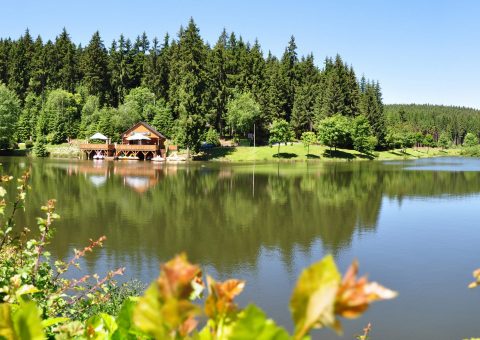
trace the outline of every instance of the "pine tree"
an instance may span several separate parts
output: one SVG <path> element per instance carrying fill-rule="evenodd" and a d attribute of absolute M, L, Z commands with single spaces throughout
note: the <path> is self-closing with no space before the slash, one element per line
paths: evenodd
<path fill-rule="evenodd" d="M 109 92 L 110 78 L 108 66 L 108 54 L 98 31 L 97 30 L 92 37 L 88 45 L 82 53 L 81 64 L 83 75 L 83 82 L 89 94 L 98 96 L 102 104 L 108 102 Z"/>
<path fill-rule="evenodd" d="M 283 94 L 285 97 L 284 105 L 282 109 L 286 116 L 287 120 L 290 120 L 295 98 L 295 89 L 297 85 L 297 72 L 298 58 L 296 50 L 297 48 L 294 36 L 291 36 L 288 46 L 285 51 L 282 57 L 281 64 L 281 70 L 283 79 L 282 83 L 285 87 L 283 89 Z"/>
<path fill-rule="evenodd" d="M 362 95 L 360 108 L 363 115 L 367 118 L 372 129 L 373 134 L 377 139 L 379 149 L 386 147 L 386 123 L 381 96 L 380 88 L 378 84 L 368 83 L 367 82 L 365 91 Z"/>
<path fill-rule="evenodd" d="M 9 63 L 10 59 L 9 60 L 10 51 L 12 47 L 12 43 L 11 39 L 0 39 L 0 83 L 7 84 L 8 80 Z"/>
<path fill-rule="evenodd" d="M 28 29 L 27 29 L 24 35 L 20 37 L 20 39 L 14 43 L 10 51 L 9 58 L 9 64 L 8 73 L 9 77 L 8 82 L 8 87 L 16 92 L 16 93 L 21 100 L 25 98 L 31 75 L 32 62 L 34 51 L 33 41 Z"/>
<path fill-rule="evenodd" d="M 64 28 L 59 36 L 55 39 L 55 51 L 57 59 L 56 80 L 56 84 L 58 84 L 55 88 L 59 87 L 69 92 L 74 92 L 78 81 L 78 58 L 76 46 L 71 40 L 69 35 L 65 28 Z"/>
<path fill-rule="evenodd" d="M 224 29 L 216 44 L 209 54 L 208 62 L 209 82 L 209 95 L 213 108 L 213 120 L 209 123 L 215 126 L 222 133 L 225 125 L 225 117 L 228 100 L 230 96 L 230 90 L 228 86 L 227 60 L 228 56 L 226 48 L 227 48 L 227 34 Z"/>
<path fill-rule="evenodd" d="M 33 153 L 36 157 L 48 157 L 48 151 L 46 147 L 46 141 L 45 137 L 41 136 L 39 138 L 38 136 L 36 143 L 34 144 Z"/>
<path fill-rule="evenodd" d="M 175 54 L 172 58 L 170 77 L 170 93 L 169 97 L 174 113 L 179 119 L 179 127 L 185 137 L 184 142 L 185 146 L 195 152 L 199 151 L 201 139 L 203 137 L 206 125 L 206 120 L 205 113 L 208 111 L 207 104 L 204 100 L 207 94 L 207 80 L 206 65 L 207 51 L 199 34 L 199 31 L 192 18 L 186 30 L 180 30 L 178 44 L 175 49 Z"/>
<path fill-rule="evenodd" d="M 170 44 L 169 40 L 170 38 L 167 33 L 164 39 L 164 43 L 160 46 L 157 38 L 154 38 L 151 49 L 146 57 L 144 67 L 144 74 L 142 84 L 147 87 L 153 92 L 154 92 L 156 97 L 168 101 L 169 83 L 168 79 L 169 75 L 169 58 Z"/>
<path fill-rule="evenodd" d="M 315 120 L 315 107 L 316 101 L 319 96 L 319 88 L 321 76 L 320 72 L 314 64 L 314 60 L 313 55 L 310 54 L 299 62 L 297 69 L 298 84 L 295 88 L 294 104 L 292 109 L 291 124 L 298 136 L 300 136 L 302 131 L 312 131 Z"/>

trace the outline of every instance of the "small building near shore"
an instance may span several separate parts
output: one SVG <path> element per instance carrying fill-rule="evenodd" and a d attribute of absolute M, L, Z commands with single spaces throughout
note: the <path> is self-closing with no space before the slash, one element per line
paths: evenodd
<path fill-rule="evenodd" d="M 144 122 L 138 122 L 122 134 L 121 138 L 122 142 L 119 144 L 111 144 L 107 142 L 107 144 L 97 144 L 89 143 L 80 145 L 80 149 L 85 152 L 88 158 L 101 158 L 113 156 L 122 159 L 138 159 L 147 160 L 160 155 L 164 157 L 165 155 L 165 144 L 166 138 L 164 135 L 148 124 Z"/>
<path fill-rule="evenodd" d="M 140 159 L 147 160 L 159 155 L 165 156 L 165 145 L 166 137 L 151 126 L 144 122 L 139 122 L 122 134 L 122 144 L 115 145 L 115 153 L 116 157 L 138 158 Z"/>

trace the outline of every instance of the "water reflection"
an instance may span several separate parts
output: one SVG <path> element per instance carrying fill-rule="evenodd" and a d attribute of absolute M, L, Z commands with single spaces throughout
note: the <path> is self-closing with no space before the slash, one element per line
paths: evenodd
<path fill-rule="evenodd" d="M 287 263 L 295 247 L 307 250 L 319 239 L 325 251 L 337 254 L 350 246 L 354 233 L 363 234 L 375 231 L 384 196 L 400 201 L 409 196 L 427 197 L 449 195 L 465 195 L 480 192 L 479 174 L 475 172 L 421 171 L 403 171 L 409 165 L 394 163 L 390 164 L 368 163 L 346 164 L 244 165 L 238 166 L 212 165 L 176 166 L 154 165 L 150 163 L 36 161 L 31 164 L 35 191 L 29 197 L 27 219 L 31 221 L 38 212 L 36 208 L 49 197 L 56 197 L 63 219 L 53 246 L 57 255 L 64 258 L 72 247 L 100 234 L 108 235 L 108 251 L 129 256 L 165 259 L 184 249 L 199 262 L 210 264 L 221 272 L 233 272 L 240 266 L 255 266 L 261 247 L 279 249 Z M 6 162 L 8 172 L 18 172 L 22 168 L 15 165 L 16 160 L 10 159 Z"/>

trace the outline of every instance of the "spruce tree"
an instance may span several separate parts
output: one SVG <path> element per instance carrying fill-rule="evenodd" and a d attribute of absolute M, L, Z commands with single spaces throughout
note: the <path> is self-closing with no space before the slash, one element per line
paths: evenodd
<path fill-rule="evenodd" d="M 12 47 L 12 42 L 10 38 L 8 39 L 4 39 L 0 38 L 0 83 L 7 84 L 8 80 L 9 60 L 10 50 Z"/>
<path fill-rule="evenodd" d="M 94 95 L 98 96 L 102 104 L 108 101 L 109 94 L 110 76 L 108 66 L 108 54 L 98 31 L 93 34 L 93 35 L 89 43 L 82 54 L 81 62 L 81 66 L 83 74 L 83 80 L 82 82 L 90 95 Z"/>
<path fill-rule="evenodd" d="M 59 87 L 69 92 L 74 92 L 77 85 L 78 77 L 78 58 L 76 46 L 72 41 L 66 29 L 64 28 L 59 36 L 55 40 L 54 48 L 56 54 L 57 66 L 56 82 L 57 86 L 55 88 Z"/>
<path fill-rule="evenodd" d="M 212 119 L 209 123 L 215 127 L 222 133 L 225 126 L 225 119 L 226 109 L 230 93 L 228 86 L 227 60 L 228 56 L 226 48 L 227 48 L 227 34 L 224 29 L 216 44 L 209 54 L 208 62 L 209 84 L 208 88 L 209 90 L 209 96 L 212 103 L 213 111 Z"/>
<path fill-rule="evenodd" d="M 360 108 L 363 115 L 367 118 L 372 129 L 372 131 L 378 142 L 377 147 L 382 148 L 386 147 L 386 123 L 385 116 L 383 110 L 383 104 L 381 100 L 381 94 L 379 85 L 372 83 L 367 83 L 365 91 L 362 95 Z"/>
<path fill-rule="evenodd" d="M 22 101 L 25 97 L 29 84 L 31 75 L 32 61 L 34 53 L 34 44 L 28 28 L 25 33 L 19 40 L 15 42 L 10 50 L 9 57 L 8 78 L 8 87 L 14 91 Z"/>
<path fill-rule="evenodd" d="M 282 110 L 285 114 L 288 121 L 291 115 L 294 103 L 295 91 L 297 84 L 297 70 L 298 58 L 296 50 L 297 48 L 294 36 L 291 36 L 289 43 L 283 55 L 281 60 L 282 84 L 284 86 L 283 91 L 283 96 L 285 96 L 284 104 Z"/>
<path fill-rule="evenodd" d="M 45 137 L 41 136 L 39 137 L 38 137 L 34 145 L 33 152 L 34 156 L 39 157 L 48 157 L 48 151 L 46 147 L 46 141 Z"/>
<path fill-rule="evenodd" d="M 187 28 L 179 33 L 179 40 L 175 50 L 175 55 L 172 59 L 170 78 L 170 99 L 173 111 L 179 118 L 178 124 L 181 131 L 180 133 L 185 136 L 184 142 L 184 146 L 196 152 L 199 150 L 201 140 L 204 134 L 206 123 L 207 104 L 204 100 L 207 94 L 207 80 L 206 65 L 207 51 L 199 34 L 199 31 L 192 18 Z"/>
<path fill-rule="evenodd" d="M 155 93 L 156 98 L 161 98 L 166 101 L 168 101 L 168 97 L 169 83 L 168 79 L 169 73 L 169 55 L 170 45 L 169 41 L 170 37 L 167 33 L 163 43 L 160 47 L 157 37 L 153 39 L 152 46 L 145 60 L 142 84 L 147 87 L 153 92 Z"/>

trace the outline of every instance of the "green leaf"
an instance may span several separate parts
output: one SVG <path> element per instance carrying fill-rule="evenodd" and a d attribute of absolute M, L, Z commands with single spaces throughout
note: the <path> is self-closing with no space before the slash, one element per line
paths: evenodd
<path fill-rule="evenodd" d="M 64 317 L 59 317 L 55 318 L 50 318 L 42 321 L 42 325 L 44 329 L 45 328 L 62 323 L 69 321 L 71 319 Z"/>
<path fill-rule="evenodd" d="M 140 297 L 134 311 L 133 318 L 134 324 L 142 331 L 153 336 L 157 339 L 162 339 L 166 336 L 163 324 L 163 317 L 161 311 L 161 305 L 159 299 L 158 288 L 156 283 L 152 283 L 141 298 Z"/>
<path fill-rule="evenodd" d="M 100 313 L 100 314 L 93 316 L 87 320 L 86 325 L 88 333 L 89 339 L 107 339 L 116 331 L 117 327 L 115 320 L 115 318 L 109 315 L 104 313 Z"/>
<path fill-rule="evenodd" d="M 122 306 L 116 319 L 116 324 L 117 322 L 118 327 L 112 337 L 113 340 L 128 339 L 137 339 L 131 332 L 135 329 L 133 324 L 132 319 L 136 304 L 136 301 L 132 298 L 128 298 L 130 299 L 125 300 Z"/>
<path fill-rule="evenodd" d="M 238 319 L 234 324 L 228 340 L 245 340 L 249 339 L 266 340 L 285 340 L 290 339 L 289 334 L 282 328 L 276 325 L 273 320 L 267 319 L 265 313 L 260 309 L 254 305 L 250 305 L 238 315 Z"/>
<path fill-rule="evenodd" d="M 320 328 L 326 326 L 333 326 L 335 322 L 334 309 L 334 305 L 337 291 L 340 284 L 341 276 L 334 262 L 333 258 L 330 254 L 320 261 L 305 269 L 300 276 L 292 295 L 290 303 L 290 308 L 295 325 L 295 338 L 300 338 L 305 335 L 313 328 Z"/>
<path fill-rule="evenodd" d="M 30 301 L 28 302 L 22 302 L 17 310 L 13 316 L 13 322 L 18 339 L 33 340 L 38 340 L 45 339 L 39 311 L 34 301 Z"/>
<path fill-rule="evenodd" d="M 13 322 L 11 316 L 11 311 L 10 304 L 6 303 L 2 303 L 1 305 L 0 303 L 0 338 L 2 339 L 4 338 L 9 340 L 12 339 L 16 339 L 15 330 L 13 324 Z"/>

